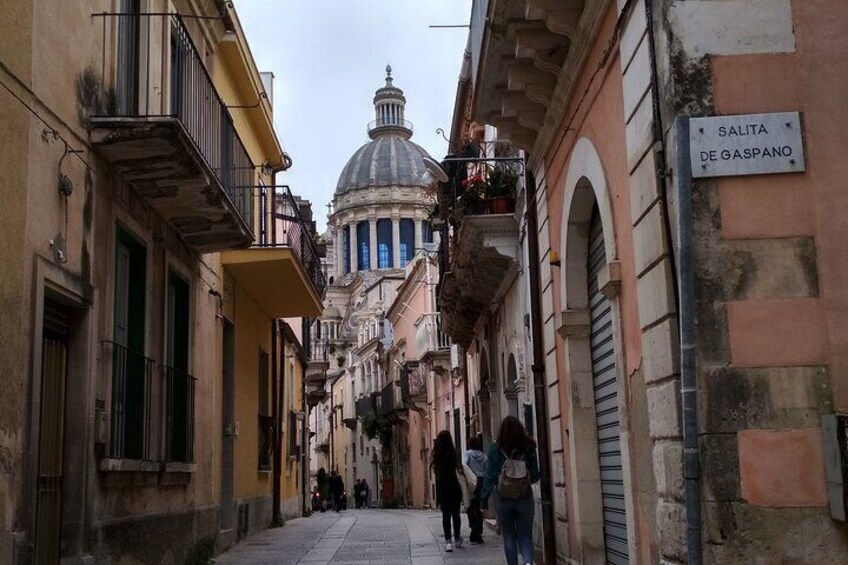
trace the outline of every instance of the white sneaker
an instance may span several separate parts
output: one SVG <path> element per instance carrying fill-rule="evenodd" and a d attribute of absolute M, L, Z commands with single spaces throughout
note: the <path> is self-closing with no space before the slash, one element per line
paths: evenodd
<path fill-rule="evenodd" d="M 457 538 L 456 540 L 455 538 L 455 547 L 458 548 L 458 549 L 463 547 L 463 541 L 461 538 Z"/>
<path fill-rule="evenodd" d="M 449 542 L 446 543 L 445 551 L 447 552 L 451 552 L 453 551 L 453 547 L 451 543 Z"/>

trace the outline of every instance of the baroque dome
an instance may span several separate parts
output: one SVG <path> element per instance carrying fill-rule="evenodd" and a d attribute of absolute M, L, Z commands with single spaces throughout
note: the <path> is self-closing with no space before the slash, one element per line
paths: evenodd
<path fill-rule="evenodd" d="M 399 135 L 388 133 L 372 140 L 355 151 L 342 171 L 338 181 L 335 193 L 339 195 L 351 190 L 377 186 L 396 186 L 423 187 L 427 185 L 422 180 L 425 170 L 423 157 L 430 156 L 423 148 Z"/>
<path fill-rule="evenodd" d="M 341 172 L 335 191 L 336 197 L 349 191 L 371 187 L 397 186 L 404 187 L 426 187 L 427 183 L 423 182 L 423 176 L 426 171 L 423 158 L 430 156 L 423 148 L 409 140 L 412 135 L 412 125 L 405 117 L 406 100 L 402 90 L 393 84 L 391 66 L 387 66 L 385 84 L 375 92 L 373 100 L 376 118 L 368 126 L 368 134 L 371 140 L 355 151 Z"/>

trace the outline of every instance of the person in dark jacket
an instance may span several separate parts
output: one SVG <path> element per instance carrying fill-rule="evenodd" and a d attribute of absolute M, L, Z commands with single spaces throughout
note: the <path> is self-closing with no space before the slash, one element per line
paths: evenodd
<path fill-rule="evenodd" d="M 482 451 L 482 440 L 478 435 L 470 439 L 468 443 L 468 448 L 462 461 L 473 473 L 477 477 L 476 486 L 467 509 L 468 520 L 471 531 L 469 538 L 470 544 L 479 544 L 483 543 L 483 517 L 480 507 L 480 495 L 483 485 L 486 470 L 487 456 Z"/>
<path fill-rule="evenodd" d="M 445 551 L 453 552 L 453 543 L 458 547 L 462 547 L 460 509 L 463 496 L 457 473 L 459 469 L 457 451 L 451 435 L 449 431 L 443 430 L 437 436 L 434 442 L 431 467 L 435 475 L 436 497 L 436 502 L 441 510 L 444 534 L 446 543 Z M 451 522 L 453 526 L 453 539 L 451 535 Z"/>
<path fill-rule="evenodd" d="M 505 556 L 508 565 L 518 565 L 517 554 L 520 550 L 524 564 L 531 564 L 533 553 L 533 542 L 532 538 L 534 514 L 534 502 L 532 489 L 528 488 L 526 494 L 519 498 L 506 498 L 499 495 L 497 487 L 501 470 L 508 457 L 525 461 L 530 483 L 536 483 L 540 478 L 535 442 L 527 434 L 521 421 L 512 416 L 507 416 L 501 423 L 497 440 L 489 449 L 485 479 L 480 493 L 481 507 L 484 511 L 488 509 L 488 501 L 490 494 L 494 493 L 498 523 L 502 532 Z"/>
<path fill-rule="evenodd" d="M 361 506 L 361 493 L 362 489 L 361 484 L 361 480 L 357 479 L 354 486 L 354 496 L 355 508 L 359 509 Z"/>
<path fill-rule="evenodd" d="M 324 468 L 322 466 L 318 472 L 316 477 L 317 487 L 319 498 L 320 511 L 323 512 L 326 510 L 330 495 L 329 482 L 329 478 Z"/>
<path fill-rule="evenodd" d="M 332 501 L 332 507 L 335 512 L 339 512 L 342 508 L 342 499 L 344 492 L 344 485 L 342 477 L 333 470 L 331 473 L 329 480 L 329 488 Z"/>
<path fill-rule="evenodd" d="M 370 488 L 368 484 L 366 479 L 363 478 L 360 485 L 361 491 L 361 508 L 368 508 L 370 505 Z"/>

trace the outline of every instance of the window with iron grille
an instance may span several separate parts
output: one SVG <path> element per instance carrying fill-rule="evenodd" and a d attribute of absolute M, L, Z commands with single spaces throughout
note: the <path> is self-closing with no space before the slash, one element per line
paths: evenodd
<path fill-rule="evenodd" d="M 151 395 L 154 363 L 144 355 L 145 338 L 146 280 L 146 248 L 125 229 L 118 226 L 116 240 L 114 313 L 114 339 L 112 345 L 111 429 L 109 452 L 110 457 L 117 458 L 150 460 Z"/>

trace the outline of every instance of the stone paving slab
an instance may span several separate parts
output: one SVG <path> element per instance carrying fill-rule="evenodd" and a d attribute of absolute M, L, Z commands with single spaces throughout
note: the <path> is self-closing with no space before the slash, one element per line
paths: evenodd
<path fill-rule="evenodd" d="M 366 509 L 332 513 L 317 513 L 310 517 L 288 521 L 284 527 L 266 530 L 255 534 L 216 558 L 215 565 L 247 564 L 252 565 L 441 565 L 447 564 L 498 565 L 505 563 L 500 537 L 488 530 L 484 531 L 485 544 L 481 546 L 466 546 L 451 553 L 445 553 L 440 512 L 424 510 Z M 467 540 L 469 532 L 463 515 L 463 537 Z"/>

